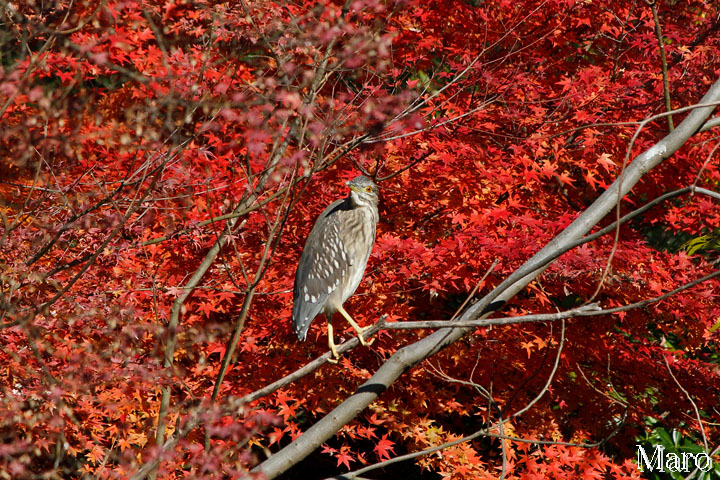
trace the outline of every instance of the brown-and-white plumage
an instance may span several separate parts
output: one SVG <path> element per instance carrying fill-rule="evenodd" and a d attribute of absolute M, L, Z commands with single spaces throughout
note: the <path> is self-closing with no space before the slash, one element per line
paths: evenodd
<path fill-rule="evenodd" d="M 306 241 L 297 269 L 295 279 L 292 324 L 298 339 L 304 340 L 311 323 L 318 314 L 325 313 L 328 319 L 328 341 L 333 354 L 337 357 L 334 345 L 331 318 L 338 311 L 348 320 L 358 333 L 359 340 L 365 344 L 361 329 L 341 306 L 356 290 L 361 280 L 374 243 L 378 218 L 378 188 L 372 180 L 364 176 L 359 176 L 347 183 L 351 191 L 346 198 L 335 201 L 321 213 Z"/>

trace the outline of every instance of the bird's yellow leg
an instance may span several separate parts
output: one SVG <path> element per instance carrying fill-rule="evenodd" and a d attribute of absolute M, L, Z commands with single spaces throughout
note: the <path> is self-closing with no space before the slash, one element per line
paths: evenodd
<path fill-rule="evenodd" d="M 332 322 L 328 320 L 327 328 L 328 340 L 328 344 L 332 354 L 333 358 L 332 357 L 327 360 L 331 363 L 337 363 L 339 358 L 335 345 L 334 341 L 333 328 Z"/>
<path fill-rule="evenodd" d="M 341 313 L 344 318 L 349 322 L 358 335 L 359 342 L 363 345 L 369 345 L 373 343 L 374 339 L 369 340 L 371 341 L 366 341 L 363 336 L 364 332 L 371 328 L 370 326 L 366 327 L 360 327 L 344 309 L 341 305 L 337 307 L 339 313 Z"/>

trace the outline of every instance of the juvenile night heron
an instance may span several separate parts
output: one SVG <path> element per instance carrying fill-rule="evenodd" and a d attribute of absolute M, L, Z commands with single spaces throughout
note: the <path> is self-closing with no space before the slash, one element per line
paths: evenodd
<path fill-rule="evenodd" d="M 359 176 L 346 183 L 351 190 L 346 198 L 337 200 L 330 205 L 321 213 L 307 239 L 296 272 L 292 318 L 293 328 L 299 340 L 303 341 L 314 318 L 320 313 L 325 313 L 328 323 L 328 343 L 334 358 L 339 358 L 334 344 L 332 320 L 334 313 L 339 312 L 357 332 L 361 344 L 366 345 L 363 333 L 366 329 L 360 327 L 345 310 L 342 305 L 356 290 L 361 280 L 375 240 L 376 226 L 379 218 L 378 207 L 378 187 L 369 177 Z"/>

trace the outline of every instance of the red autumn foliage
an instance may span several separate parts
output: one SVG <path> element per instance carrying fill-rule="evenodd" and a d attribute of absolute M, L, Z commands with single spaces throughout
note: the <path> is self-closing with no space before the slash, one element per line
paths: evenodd
<path fill-rule="evenodd" d="M 639 126 L 641 120 L 666 112 L 664 76 L 672 109 L 695 105 L 720 76 L 720 8 L 716 2 L 475 1 L 358 0 L 346 2 L 74 1 L 4 3 L 0 84 L 0 233 L 0 478 L 181 478 L 239 478 L 296 438 L 346 399 L 400 348 L 428 335 L 426 330 L 381 330 L 372 346 L 350 349 L 340 360 L 258 393 L 326 351 L 324 319 L 316 319 L 305 343 L 298 343 L 290 327 L 294 268 L 316 215 L 344 193 L 344 181 L 365 170 L 382 189 L 378 237 L 362 285 L 345 307 L 361 324 L 448 319 L 489 291 L 560 233 L 608 187 L 638 154 L 656 145 L 670 130 L 667 115 Z M 635 446 L 656 424 L 710 448 L 720 442 L 719 280 L 715 277 L 659 301 L 618 313 L 559 322 L 533 322 L 478 328 L 409 371 L 309 457 L 294 459 L 287 478 L 321 478 L 434 447 L 442 448 L 372 473 L 380 478 L 414 475 L 426 478 L 638 478 Z M 554 313 L 594 301 L 609 309 L 659 296 L 716 271 L 720 210 L 717 198 L 696 192 L 661 202 L 612 233 L 568 251 L 492 316 Z M 717 127 L 700 131 L 642 179 L 620 203 L 622 216 L 665 193 L 691 186 L 720 192 Z M 668 69 L 664 74 L 652 8 L 657 8 Z M 338 321 L 339 336 L 349 340 L 354 332 Z M 671 115 L 675 127 L 689 114 L 684 111 Z M 616 220 L 610 213 L 595 231 Z"/>

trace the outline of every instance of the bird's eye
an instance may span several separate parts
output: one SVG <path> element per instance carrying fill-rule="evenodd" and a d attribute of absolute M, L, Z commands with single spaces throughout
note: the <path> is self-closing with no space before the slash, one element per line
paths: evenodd
<path fill-rule="evenodd" d="M 365 191 L 369 193 L 372 192 L 372 188 L 371 186 L 367 186 L 365 189 Z"/>

